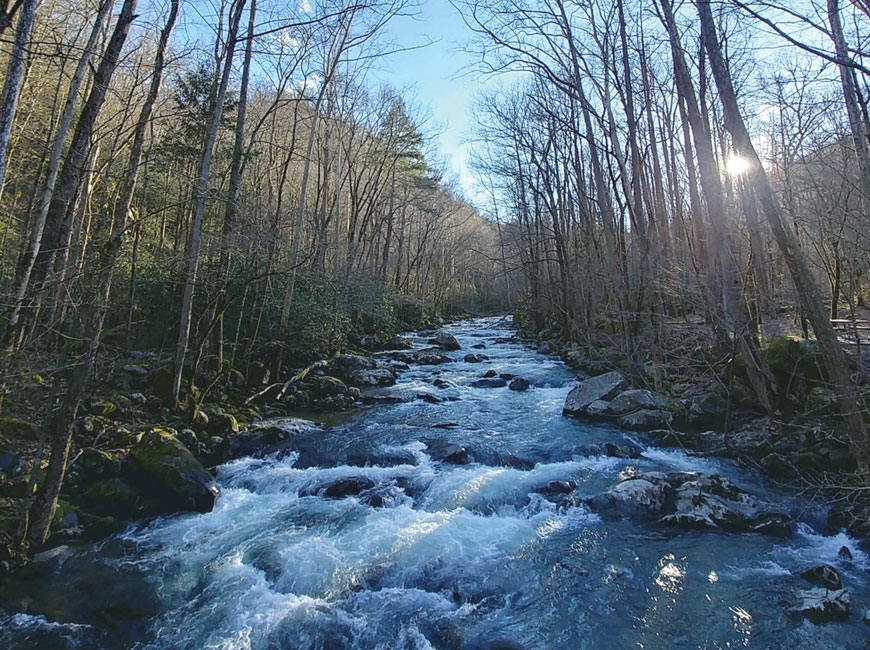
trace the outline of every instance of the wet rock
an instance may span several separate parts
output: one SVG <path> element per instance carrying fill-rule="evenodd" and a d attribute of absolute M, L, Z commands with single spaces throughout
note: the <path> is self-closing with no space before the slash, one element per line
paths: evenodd
<path fill-rule="evenodd" d="M 471 353 L 464 355 L 463 360 L 467 363 L 480 363 L 489 359 L 488 355 Z"/>
<path fill-rule="evenodd" d="M 436 378 L 432 383 L 436 388 L 441 389 L 453 388 L 456 385 L 451 382 L 440 378 Z"/>
<path fill-rule="evenodd" d="M 593 402 L 600 400 L 607 400 L 611 399 L 625 388 L 627 383 L 624 376 L 619 371 L 614 371 L 588 379 L 580 383 L 571 390 L 566 398 L 563 410 L 563 415 L 582 415 Z"/>
<path fill-rule="evenodd" d="M 667 399 L 646 389 L 633 389 L 621 392 L 613 398 L 609 405 L 609 411 L 612 415 L 619 416 L 623 416 L 643 409 L 658 410 L 666 408 L 667 404 Z"/>
<path fill-rule="evenodd" d="M 487 349 L 487 348 L 486 344 L 482 343 L 478 343 L 471 346 L 472 349 L 481 350 Z"/>
<path fill-rule="evenodd" d="M 536 352 L 542 355 L 549 355 L 553 354 L 553 352 L 550 343 L 545 341 L 538 346 Z"/>
<path fill-rule="evenodd" d="M 489 369 L 491 370 L 486 371 L 483 376 L 485 378 L 494 378 L 499 376 L 498 372 L 493 369 Z"/>
<path fill-rule="evenodd" d="M 453 361 L 453 359 L 437 349 L 433 348 L 425 348 L 418 350 L 388 352 L 387 356 L 392 359 L 406 364 L 429 365 L 437 365 Z"/>
<path fill-rule="evenodd" d="M 824 588 L 815 588 L 811 589 L 798 591 L 798 596 L 801 600 L 795 611 L 817 624 L 848 618 L 851 607 L 851 598 L 849 592 L 843 589 L 831 590 Z"/>
<path fill-rule="evenodd" d="M 507 386 L 507 381 L 499 377 L 492 378 L 485 378 L 479 379 L 471 383 L 470 385 L 475 388 L 501 388 Z"/>
<path fill-rule="evenodd" d="M 375 482 L 366 477 L 352 477 L 348 478 L 339 479 L 330 483 L 312 488 L 301 492 L 299 496 L 311 496 L 318 495 L 330 499 L 339 499 L 358 495 L 364 491 L 375 487 Z"/>
<path fill-rule="evenodd" d="M 847 546 L 842 546 L 838 551 L 838 557 L 841 559 L 850 560 L 854 559 L 852 553 Z"/>
<path fill-rule="evenodd" d="M 262 457 L 283 447 L 291 440 L 304 435 L 317 434 L 322 432 L 322 428 L 312 421 L 297 418 L 284 418 L 252 426 L 248 430 L 229 436 L 226 441 L 225 459 L 230 460 L 246 456 Z"/>
<path fill-rule="evenodd" d="M 75 556 L 75 552 L 69 545 L 61 545 L 36 554 L 32 557 L 32 564 L 38 566 L 38 570 L 52 571 L 59 568 L 71 558 Z"/>
<path fill-rule="evenodd" d="M 604 443 L 604 451 L 606 456 L 611 457 L 629 459 L 633 459 L 640 458 L 643 452 L 643 449 L 640 445 L 628 441 L 619 444 L 611 442 Z"/>
<path fill-rule="evenodd" d="M 444 403 L 445 399 L 434 394 L 425 392 L 421 392 L 416 395 L 416 398 L 427 403 L 432 404 L 437 404 Z"/>
<path fill-rule="evenodd" d="M 389 363 L 384 362 L 368 357 L 350 354 L 339 354 L 330 361 L 328 367 L 328 373 L 354 386 L 374 386 L 393 385 L 396 380 L 396 373 Z"/>
<path fill-rule="evenodd" d="M 524 392 L 530 388 L 530 383 L 527 379 L 520 377 L 515 377 L 510 380 L 508 387 L 511 391 Z"/>
<path fill-rule="evenodd" d="M 723 477 L 692 472 L 674 472 L 668 473 L 648 472 L 626 479 L 607 492 L 597 495 L 588 501 L 589 508 L 605 517 L 627 515 L 637 517 L 652 517 L 665 524 L 689 528 L 717 528 L 732 532 L 758 532 L 776 535 L 790 535 L 791 525 L 786 515 L 761 502 Z"/>
<path fill-rule="evenodd" d="M 673 419 L 673 415 L 669 411 L 648 409 L 642 409 L 626 415 L 625 415 L 618 420 L 619 426 L 625 429 L 637 431 L 645 431 L 669 426 Z"/>
<path fill-rule="evenodd" d="M 140 443 L 131 449 L 130 456 L 137 466 L 141 474 L 141 483 L 152 489 L 159 498 L 159 508 L 168 512 L 191 510 L 206 512 L 211 510 L 219 489 L 212 476 L 180 441 L 167 430 L 155 429 L 145 435 Z"/>
<path fill-rule="evenodd" d="M 408 400 L 404 398 L 392 395 L 362 395 L 362 403 L 366 405 L 385 404 L 397 404 L 406 402 Z"/>
<path fill-rule="evenodd" d="M 835 568 L 826 564 L 821 564 L 804 570 L 800 573 L 801 577 L 812 583 L 830 590 L 837 590 L 842 588 L 840 576 Z"/>
<path fill-rule="evenodd" d="M 596 400 L 589 405 L 586 409 L 586 414 L 591 417 L 600 418 L 605 418 L 608 414 L 610 403 L 604 400 Z"/>
<path fill-rule="evenodd" d="M 573 493 L 577 489 L 578 485 L 576 481 L 570 480 L 553 480 L 535 490 L 536 493 L 547 495 L 561 495 Z"/>
<path fill-rule="evenodd" d="M 475 462 L 475 458 L 467 448 L 458 444 L 443 440 L 426 441 L 426 452 L 433 460 L 456 465 L 466 465 Z"/>
<path fill-rule="evenodd" d="M 458 341 L 454 336 L 444 332 L 439 332 L 434 337 L 429 340 L 429 343 L 447 351 L 461 350 L 461 347 Z"/>
<path fill-rule="evenodd" d="M 657 474 L 650 473 L 640 477 L 628 479 L 621 482 L 608 492 L 595 496 L 587 502 L 591 510 L 606 518 L 618 518 L 625 514 L 632 516 L 653 516 L 661 513 L 670 492 L 670 487 L 664 477 Z"/>
<path fill-rule="evenodd" d="M 674 500 L 674 512 L 663 517 L 661 521 L 689 528 L 705 527 L 718 528 L 733 532 L 758 532 L 776 535 L 788 535 L 791 531 L 790 521 L 785 514 L 772 511 L 766 508 L 756 499 L 723 477 L 716 475 L 701 475 L 681 483 L 676 489 Z"/>

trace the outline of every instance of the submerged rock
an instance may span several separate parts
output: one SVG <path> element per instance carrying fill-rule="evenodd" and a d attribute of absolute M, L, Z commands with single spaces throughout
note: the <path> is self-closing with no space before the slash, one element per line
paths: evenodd
<path fill-rule="evenodd" d="M 472 387 L 479 388 L 501 388 L 506 386 L 509 384 L 506 380 L 499 377 L 493 377 L 491 378 L 483 378 L 475 381 L 470 384 Z"/>
<path fill-rule="evenodd" d="M 619 371 L 614 371 L 588 379 L 580 383 L 571 390 L 566 398 L 563 410 L 563 415 L 582 415 L 593 402 L 611 399 L 627 386 L 626 378 Z"/>

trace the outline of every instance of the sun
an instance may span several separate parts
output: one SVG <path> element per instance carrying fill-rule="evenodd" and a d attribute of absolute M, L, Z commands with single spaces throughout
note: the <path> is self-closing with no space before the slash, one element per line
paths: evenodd
<path fill-rule="evenodd" d="M 732 176 L 740 176 L 746 173 L 750 167 L 750 163 L 747 159 L 736 154 L 732 154 L 727 160 L 725 166 L 727 173 Z"/>

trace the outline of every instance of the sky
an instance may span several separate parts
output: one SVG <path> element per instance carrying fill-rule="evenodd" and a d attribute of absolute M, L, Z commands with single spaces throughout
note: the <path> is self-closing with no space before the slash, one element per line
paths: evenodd
<path fill-rule="evenodd" d="M 477 193 L 472 175 L 468 168 L 468 158 L 473 127 L 472 110 L 475 93 L 485 82 L 478 72 L 469 70 L 474 58 L 468 53 L 468 43 L 472 36 L 456 9 L 446 0 L 423 0 L 417 17 L 399 17 L 390 22 L 384 37 L 402 47 L 413 47 L 434 41 L 425 47 L 392 54 L 371 73 L 373 81 L 389 83 L 400 91 L 412 111 L 426 118 L 420 130 L 426 135 L 435 135 L 435 144 L 468 199 L 473 200 Z"/>

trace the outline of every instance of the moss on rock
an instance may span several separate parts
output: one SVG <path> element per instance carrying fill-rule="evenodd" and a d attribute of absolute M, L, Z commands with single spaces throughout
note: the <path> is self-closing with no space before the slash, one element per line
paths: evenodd
<path fill-rule="evenodd" d="M 141 473 L 143 485 L 151 488 L 163 497 L 160 501 L 164 511 L 194 510 L 204 512 L 211 510 L 219 490 L 211 474 L 176 437 L 173 430 L 155 428 L 144 435 L 142 441 L 131 449 L 130 455 Z"/>

